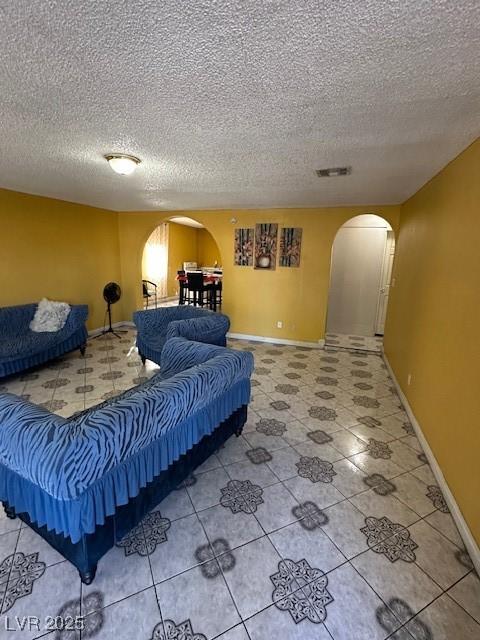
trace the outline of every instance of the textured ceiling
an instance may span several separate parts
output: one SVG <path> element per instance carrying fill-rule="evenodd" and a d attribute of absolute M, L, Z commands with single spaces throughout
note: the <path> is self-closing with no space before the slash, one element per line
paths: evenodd
<path fill-rule="evenodd" d="M 478 0 L 359 0 L 215 0 L 132 0 L 125 2 L 89 0 L 18 0 L 0 2 L 0 186 L 118 210 L 279 207 L 402 202 L 480 134 L 480 4 Z M 133 176 L 121 177 L 112 172 L 102 155 L 121 151 L 139 156 L 143 161 Z M 317 179 L 315 168 L 351 164 L 352 175 L 342 178 Z"/>

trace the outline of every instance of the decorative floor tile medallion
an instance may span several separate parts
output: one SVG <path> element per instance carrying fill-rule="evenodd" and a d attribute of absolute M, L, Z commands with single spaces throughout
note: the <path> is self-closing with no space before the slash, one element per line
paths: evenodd
<path fill-rule="evenodd" d="M 220 489 L 222 496 L 219 503 L 224 507 L 230 509 L 234 514 L 239 512 L 250 513 L 256 512 L 258 506 L 264 502 L 262 497 L 263 491 L 260 486 L 252 484 L 250 480 L 230 480 L 225 488 Z"/>
<path fill-rule="evenodd" d="M 292 515 L 299 520 L 299 524 L 305 529 L 310 531 L 325 525 L 329 523 L 329 517 L 313 502 L 307 501 L 292 508 Z"/>
<path fill-rule="evenodd" d="M 142 556 L 146 556 L 153 553 L 156 549 L 157 545 L 167 541 L 167 532 L 171 525 L 170 519 L 162 517 L 160 511 L 154 511 L 147 514 L 140 523 L 129 532 L 121 541 L 117 543 L 117 546 L 124 549 L 125 557 L 137 553 Z"/>
<path fill-rule="evenodd" d="M 367 383 L 363 382 L 357 382 L 359 383 L 355 383 L 354 386 L 359 389 L 365 391 L 374 389 L 373 388 L 373 386 Z"/>
<path fill-rule="evenodd" d="M 208 579 L 214 579 L 223 572 L 231 570 L 235 566 L 236 560 L 230 548 L 228 541 L 222 538 L 218 538 L 210 544 L 203 545 L 198 547 L 195 552 L 195 556 L 198 562 L 203 563 L 199 566 L 203 576 Z"/>
<path fill-rule="evenodd" d="M 288 410 L 291 406 L 286 402 L 282 400 L 276 400 L 278 401 L 274 401 L 270 402 L 270 406 L 276 410 L 281 411 Z"/>
<path fill-rule="evenodd" d="M 263 367 L 256 367 L 254 371 L 256 375 L 269 375 L 271 372 L 271 370 L 267 368 Z"/>
<path fill-rule="evenodd" d="M 375 613 L 377 621 L 382 628 L 390 634 L 394 633 L 399 625 L 399 621 L 407 620 L 411 621 L 408 626 L 409 633 L 403 637 L 408 638 L 414 637 L 417 640 L 434 640 L 434 637 L 429 627 L 420 619 L 415 617 L 415 612 L 406 601 L 399 598 L 392 598 L 387 601 L 387 604 L 377 608 Z"/>
<path fill-rule="evenodd" d="M 256 464 L 256 465 L 265 463 L 272 460 L 272 456 L 265 448 L 261 447 L 257 447 L 246 451 L 245 454 L 248 458 L 252 464 Z"/>
<path fill-rule="evenodd" d="M 402 425 L 402 427 L 408 436 L 409 435 L 415 435 L 415 432 L 413 427 L 410 422 L 406 421 L 404 421 Z"/>
<path fill-rule="evenodd" d="M 264 434 L 268 436 L 280 436 L 287 431 L 286 423 L 279 421 L 274 418 L 262 418 L 256 425 L 256 431 Z"/>
<path fill-rule="evenodd" d="M 379 519 L 372 516 L 365 518 L 365 526 L 359 530 L 366 536 L 368 546 L 376 553 L 385 555 L 392 563 L 398 560 L 402 560 L 406 562 L 414 562 L 416 558 L 414 551 L 418 546 L 410 536 L 410 532 L 403 525 L 393 522 L 385 516 Z"/>
<path fill-rule="evenodd" d="M 287 365 L 288 367 L 293 368 L 298 370 L 307 368 L 307 366 L 305 363 L 301 362 L 297 362 L 293 361 L 295 362 L 289 362 Z"/>
<path fill-rule="evenodd" d="M 330 435 L 325 432 L 321 430 L 315 430 L 317 431 L 312 431 L 307 433 L 307 437 L 318 444 L 324 444 L 333 441 L 333 439 Z"/>
<path fill-rule="evenodd" d="M 310 417 L 323 421 L 333 421 L 337 418 L 337 414 L 335 410 L 324 406 L 312 406 L 309 410 Z"/>
<path fill-rule="evenodd" d="M 188 477 L 178 485 L 175 490 L 180 490 L 184 488 L 190 487 L 196 484 L 197 482 L 197 478 L 194 473 L 190 473 Z"/>
<path fill-rule="evenodd" d="M 373 491 L 379 495 L 385 496 L 390 494 L 394 492 L 397 488 L 394 483 L 390 481 L 380 474 L 371 474 L 363 479 L 363 481 L 368 487 L 373 489 Z"/>
<path fill-rule="evenodd" d="M 365 408 L 380 408 L 380 403 L 375 399 L 365 395 L 362 396 L 354 396 L 353 401 L 355 405 L 364 407 Z"/>
<path fill-rule="evenodd" d="M 370 456 L 376 459 L 390 459 L 393 453 L 391 449 L 387 443 L 370 438 L 368 442 L 367 449 Z"/>
<path fill-rule="evenodd" d="M 360 378 L 372 378 L 372 373 L 362 370 L 353 370 L 350 372 L 352 376 Z"/>
<path fill-rule="evenodd" d="M 301 375 L 295 372 L 288 372 L 284 374 L 287 378 L 292 380 L 296 380 L 301 378 Z"/>
<path fill-rule="evenodd" d="M 316 457 L 312 457 L 302 456 L 296 464 L 300 476 L 309 479 L 313 483 L 320 482 L 331 483 L 333 478 L 336 474 L 331 463 Z"/>
<path fill-rule="evenodd" d="M 289 384 L 279 384 L 277 385 L 276 385 L 275 389 L 278 393 L 282 393 L 288 395 L 293 395 L 298 393 L 299 391 L 299 387 Z"/>
<path fill-rule="evenodd" d="M 296 624 L 306 620 L 318 624 L 323 622 L 327 617 L 326 607 L 334 600 L 327 588 L 328 578 L 320 569 L 312 568 L 305 559 L 295 562 L 289 559 L 282 559 L 278 565 L 278 572 L 269 577 L 275 586 L 272 597 L 276 607 L 281 610 L 288 611 Z"/>
<path fill-rule="evenodd" d="M 427 494 L 426 492 L 427 497 L 431 500 L 434 506 L 440 511 L 444 513 L 449 513 L 449 509 L 446 502 L 444 497 L 440 489 L 437 485 L 429 485 L 427 488 Z"/>
<path fill-rule="evenodd" d="M 322 384 L 326 386 L 337 386 L 339 381 L 335 378 L 330 377 L 326 376 L 320 376 L 316 378 L 316 382 L 320 384 Z"/>
<path fill-rule="evenodd" d="M 332 393 L 328 391 L 324 390 L 316 392 L 315 391 L 315 396 L 316 396 L 324 400 L 329 400 L 335 398 L 335 395 Z"/>
<path fill-rule="evenodd" d="M 81 610 L 94 612 L 84 617 L 84 625 L 81 631 L 82 640 L 92 638 L 98 634 L 104 625 L 104 597 L 101 591 L 95 591 L 84 596 L 82 604 L 79 598 L 66 602 L 57 613 L 57 618 L 61 620 L 70 619 L 76 620 L 81 614 Z M 55 632 L 54 640 L 78 640 L 80 633 L 74 629 L 63 629 Z"/>
<path fill-rule="evenodd" d="M 459 549 L 454 554 L 457 561 L 463 566 L 470 570 L 474 570 L 474 566 L 472 561 L 467 551 Z"/>
<path fill-rule="evenodd" d="M 9 610 L 15 603 L 20 598 L 30 595 L 34 586 L 34 582 L 44 574 L 46 568 L 46 564 L 38 560 L 38 552 L 26 555 L 21 552 L 17 552 L 6 557 L 0 564 L 0 579 L 9 576 L 7 581 L 0 585 L 0 601 L 3 597 L 3 602 L 1 612 L 2 614 Z"/>
<path fill-rule="evenodd" d="M 168 619 L 157 624 L 154 629 L 150 640 L 207 640 L 206 636 L 202 634 L 193 631 L 190 619 L 183 621 L 177 625 L 174 621 Z"/>

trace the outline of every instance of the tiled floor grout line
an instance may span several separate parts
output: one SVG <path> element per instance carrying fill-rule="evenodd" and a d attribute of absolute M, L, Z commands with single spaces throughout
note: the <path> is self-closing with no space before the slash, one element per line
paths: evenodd
<path fill-rule="evenodd" d="M 152 555 L 147 551 L 147 558 L 148 560 L 150 573 L 152 581 L 152 586 L 157 604 L 160 616 L 160 620 L 165 637 L 166 633 L 165 631 L 163 613 L 160 600 L 158 596 L 157 590 L 155 584 L 155 580 L 150 556 Z M 142 527 L 142 532 L 145 542 L 147 542 L 144 528 Z"/>
<path fill-rule="evenodd" d="M 236 611 L 239 617 L 247 635 L 248 639 L 251 640 L 250 636 L 246 627 L 244 623 L 243 618 L 238 608 L 235 600 L 225 577 L 223 569 L 218 559 L 222 554 L 219 556 L 216 555 L 213 545 L 214 540 L 210 540 L 210 537 L 201 519 L 197 513 L 197 518 L 201 526 L 205 536 L 209 544 L 212 554 L 212 561 L 216 562 L 223 579 L 225 585 L 227 589 Z M 228 629 L 223 631 L 215 637 L 217 637 L 238 626 L 238 623 Z M 249 541 L 248 544 L 253 541 Z M 223 553 L 229 553 L 227 551 Z"/>
<path fill-rule="evenodd" d="M 445 595 L 454 602 L 478 625 L 478 623 L 461 604 L 452 598 L 447 592 L 467 576 L 463 576 L 458 580 L 454 584 L 450 586 L 448 590 L 443 590 L 429 602 L 421 608 L 397 629 L 388 636 L 388 638 L 392 637 L 396 633 L 407 625 L 440 598 Z M 405 630 L 410 633 L 408 629 Z M 415 636 L 413 636 L 415 640 Z"/>
<path fill-rule="evenodd" d="M 323 510 L 348 501 L 350 505 L 366 517 L 368 517 L 365 513 L 354 504 L 350 499 L 353 497 L 367 493 L 374 490 L 374 488 L 368 488 L 355 494 L 348 496 L 342 494 L 341 490 L 337 488 L 337 491 L 343 496 L 343 500 L 338 501 L 333 503 L 322 509 Z M 407 504 L 400 498 L 396 496 L 391 496 L 393 497 L 403 504 L 417 516 L 419 517 L 408 525 L 400 525 L 407 529 L 420 521 L 425 519 L 439 510 L 437 508 L 433 508 L 431 512 L 430 512 L 424 516 L 422 516 L 415 511 L 412 507 Z M 278 477 L 272 469 L 270 469 L 277 478 L 278 482 L 273 483 L 265 485 L 261 488 L 264 489 L 281 483 L 284 487 L 292 496 L 297 502 L 297 504 L 301 504 L 296 497 L 285 484 L 286 480 L 292 479 L 296 477 L 301 477 L 297 474 L 289 478 L 282 480 L 278 479 Z M 217 457 L 221 466 L 225 471 L 230 479 L 235 479 L 228 470 L 228 468 L 237 462 L 233 462 L 226 465 L 222 464 L 221 460 Z M 433 525 L 428 524 L 431 526 L 440 534 L 450 542 L 456 546 L 460 549 L 460 547 L 454 543 Z M 388 479 L 393 481 L 394 479 L 410 473 L 410 471 L 403 471 L 401 473 Z M 219 501 L 218 503 L 194 512 L 200 513 L 220 504 Z M 293 523 L 289 523 L 270 532 L 273 533 Z M 198 475 L 200 476 L 215 470 L 215 468 L 204 472 Z M 264 530 L 260 522 L 256 519 L 257 521 L 263 530 Z M 420 480 L 418 481 L 426 484 Z M 268 535 L 265 531 L 265 535 Z M 251 515 L 255 515 L 254 513 Z"/>
<path fill-rule="evenodd" d="M 341 550 L 334 541 L 322 527 L 320 527 L 324 533 L 330 541 L 337 549 L 342 556 L 345 557 L 345 562 L 338 565 L 334 569 L 327 571 L 329 572 L 324 572 L 325 574 L 329 573 L 333 571 L 339 567 L 349 563 L 351 564 L 351 561 L 361 555 L 362 555 L 370 550 L 369 547 L 363 551 L 350 558 L 346 558 L 346 557 Z M 267 533 L 258 519 L 255 515 L 255 513 L 253 513 L 254 516 L 261 528 L 269 539 L 272 544 L 276 550 L 279 556 L 282 557 L 281 553 L 279 551 L 275 546 L 274 542 L 270 538 L 270 534 L 274 533 L 279 530 L 280 530 L 289 526 L 295 522 L 299 522 L 299 520 L 287 524 L 272 531 Z M 407 529 L 421 521 L 425 519 L 417 513 L 411 508 L 406 505 L 413 513 L 419 517 L 407 526 L 400 525 L 406 529 Z M 344 496 L 345 500 L 340 501 L 329 506 L 324 508 L 326 509 L 341 503 L 345 501 L 349 502 L 352 506 L 366 517 L 369 517 L 363 513 L 358 507 L 349 500 L 349 497 Z M 279 482 L 271 485 L 266 486 L 274 486 L 277 484 L 282 484 L 284 487 L 292 496 L 297 503 L 300 504 L 296 497 L 284 483 L 285 482 L 279 479 Z M 228 467 L 236 463 L 231 463 L 228 465 L 223 465 L 219 458 L 219 462 L 226 472 L 229 477 L 233 480 L 232 475 L 228 473 Z M 416 563 L 415 563 L 417 567 L 423 571 L 427 577 L 431 579 L 437 584 L 429 574 L 425 571 Z M 405 471 L 394 477 L 399 477 L 402 475 L 406 475 L 410 471 Z M 362 579 L 364 579 L 371 588 L 375 591 L 365 578 L 362 575 Z M 426 518 L 427 517 L 439 509 L 434 509 L 431 513 L 427 514 Z M 387 537 L 389 539 L 398 534 L 392 533 L 392 535 Z M 450 540 L 439 531 L 438 533 L 448 540 Z M 366 491 L 360 493 L 365 493 L 374 489 L 367 489 Z M 235 547 L 232 551 L 238 548 L 239 547 Z M 443 588 L 438 585 L 441 590 Z M 276 475 L 273 470 L 271 471 Z M 384 605 L 388 606 L 385 602 Z M 244 547 L 245 545 L 239 545 Z M 339 490 L 340 494 L 342 492 Z M 359 495 L 358 493 L 354 495 Z M 402 504 L 404 504 L 401 500 Z M 351 566 L 353 567 L 353 563 Z M 209 472 L 204 472 L 207 473 Z M 297 476 L 292 476 L 295 477 Z M 267 487 L 262 487 L 265 488 Z M 354 496 L 349 496 L 352 497 Z M 207 538 L 208 540 L 208 535 Z M 245 543 L 246 544 L 250 543 Z"/>
<path fill-rule="evenodd" d="M 473 570 L 468 570 L 464 575 L 459 578 L 456 582 L 444 589 L 415 561 L 414 563 L 416 567 L 438 586 L 440 590 L 440 594 L 413 615 L 394 632 L 393 635 L 400 629 L 404 627 L 414 618 L 419 615 L 422 611 L 430 606 L 439 598 L 446 594 L 448 598 L 463 609 L 473 621 L 477 621 L 464 608 L 461 604 L 454 599 L 448 592 L 459 582 L 465 579 L 465 578 Z M 189 499 L 197 519 L 200 523 L 209 545 L 212 550 L 213 558 L 219 566 L 231 598 L 242 622 L 229 628 L 231 629 L 242 624 L 248 636 L 248 631 L 240 614 L 237 608 L 236 603 L 225 579 L 224 572 L 220 564 L 217 559 L 223 554 L 216 555 L 209 537 L 201 519 L 199 514 L 220 504 L 211 505 L 203 509 L 197 511 L 188 490 L 185 491 Z M 234 548 L 233 551 L 249 544 L 254 541 L 267 537 L 280 558 L 283 558 L 270 537 L 275 532 L 292 525 L 293 523 L 288 523 L 279 527 L 268 533 L 266 531 L 264 527 L 262 526 L 255 513 L 251 513 L 254 517 L 260 528 L 263 533 L 263 535 L 253 539 Z M 335 487 L 343 499 L 331 504 L 323 509 L 328 509 L 342 503 L 347 502 L 356 510 L 361 514 L 364 515 L 361 509 L 354 504 L 351 499 L 356 496 L 361 495 L 370 491 L 374 491 L 374 487 L 366 487 L 360 491 L 351 495 L 347 496 L 337 487 Z M 384 602 L 369 583 L 367 579 L 353 566 L 352 562 L 358 557 L 368 552 L 371 548 L 367 548 L 350 558 L 345 558 L 345 562 L 343 562 L 327 572 L 325 574 L 331 573 L 340 567 L 346 564 L 350 564 L 361 578 L 377 596 L 381 602 Z M 391 496 L 396 498 L 399 502 L 409 509 L 415 514 L 418 515 L 418 519 L 403 528 L 408 529 L 421 521 L 438 512 L 439 508 L 433 508 L 432 511 L 422 516 L 416 512 L 414 508 L 407 502 L 407 498 L 403 499 L 397 495 Z M 289 493 L 297 504 L 302 504 L 285 483 L 291 478 L 281 479 L 277 473 L 266 462 L 266 466 L 278 481 L 267 484 L 264 486 L 262 483 L 262 489 L 264 489 L 281 484 Z M 429 465 L 421 464 L 412 468 L 404 468 L 401 464 L 397 465 L 403 470 L 392 477 L 387 478 L 388 481 L 392 481 L 403 476 L 408 477 L 409 474 L 427 488 L 428 484 L 413 474 L 416 470 Z M 407 438 L 410 434 L 405 431 L 405 435 L 398 436 L 398 433 L 394 436 L 386 430 L 387 435 L 393 439 L 386 441 L 387 445 L 396 442 L 400 442 L 407 447 L 418 456 L 420 452 L 413 446 L 412 441 L 403 440 L 403 438 Z M 163 620 L 160 602 L 157 595 L 157 591 L 154 585 L 163 583 L 194 568 L 199 566 L 205 563 L 200 563 L 168 578 L 157 583 L 154 581 L 152 565 L 150 561 L 150 553 L 148 555 L 150 571 L 157 601 L 160 612 L 161 619 L 163 625 Z M 337 407 L 346 410 L 356 418 L 362 418 L 351 411 L 353 405 L 347 406 L 343 403 L 347 397 L 355 395 L 355 391 L 344 389 L 342 386 L 337 389 L 343 393 L 341 394 L 346 394 L 342 403 L 338 402 L 336 403 Z M 350 458 L 354 457 L 358 454 L 356 453 L 349 457 L 344 455 L 332 442 L 331 445 L 342 456 L 339 460 L 332 463 L 335 464 L 342 461 L 347 460 L 363 473 L 366 476 L 371 475 L 372 472 L 368 473 L 366 472 Z M 377 368 L 373 374 L 374 379 L 371 379 L 372 384 L 376 387 L 380 385 L 388 386 L 388 383 L 392 381 L 387 373 L 386 377 L 386 381 L 382 379 L 386 376 L 376 375 Z M 231 471 L 227 468 L 230 467 L 238 462 L 243 461 L 243 458 L 239 460 L 235 460 L 226 464 L 222 462 L 221 458 L 217 455 L 219 466 L 218 468 L 222 468 L 230 479 L 234 478 Z M 363 441 L 363 438 L 368 437 L 364 434 L 359 436 L 352 432 L 351 429 L 361 424 L 359 421 L 353 425 L 346 426 L 338 425 L 342 431 L 349 433 L 360 441 Z M 287 447 L 299 455 L 301 455 L 296 449 L 296 447 L 309 441 L 305 439 L 305 441 L 292 444 L 292 443 L 285 441 L 285 446 L 280 449 L 274 449 L 273 452 L 278 451 L 285 450 Z M 433 524 L 428 523 L 436 532 L 460 550 L 462 550 L 462 547 L 458 547 L 458 544 L 454 542 Z M 401 412 L 405 413 L 405 410 L 403 406 L 399 406 L 393 413 L 389 413 L 381 418 L 378 418 L 374 415 L 370 416 L 382 420 L 401 413 Z M 150 588 L 152 587 L 147 587 L 146 589 L 142 589 L 135 593 L 120 599 L 103 608 L 107 608 Z M 312 431 L 313 427 L 308 427 L 303 422 L 306 416 L 304 418 L 300 418 L 290 413 L 292 417 L 292 421 L 297 421 L 301 423 L 305 429 Z M 312 404 L 312 399 L 300 396 L 296 399 L 310 406 L 315 406 L 315 400 Z M 337 546 L 324 529 L 321 527 L 323 533 L 339 551 L 341 556 L 345 557 L 342 552 Z M 315 389 L 315 384 L 311 382 L 305 383 L 302 382 L 301 387 Z M 267 392 L 262 390 L 261 385 L 259 388 L 259 392 L 271 399 L 271 394 L 276 392 L 272 391 Z M 56 393 L 62 388 L 55 385 L 52 391 L 52 395 L 51 400 L 55 398 Z M 21 532 L 19 528 L 17 535 L 15 547 L 15 553 L 18 548 Z M 387 399 L 391 397 L 386 394 L 381 397 L 374 392 L 373 397 L 380 401 L 382 397 Z M 344 363 L 342 361 L 341 366 L 342 370 L 349 367 L 353 368 L 354 364 Z M 247 620 L 256 615 L 261 611 L 275 605 L 271 604 L 264 608 L 244 620 Z M 338 376 L 338 380 L 347 380 L 349 376 L 342 374 Z M 352 355 L 359 357 L 361 356 L 352 349 L 346 350 Z M 59 369 L 56 374 L 56 378 L 57 380 L 62 373 L 62 369 Z M 84 391 L 83 398 L 84 406 L 87 405 L 86 394 Z M 112 370 L 112 364 L 109 359 L 108 366 L 110 373 Z M 188 515 L 176 518 L 171 522 L 188 517 Z M 24 391 L 28 388 L 28 381 L 26 381 L 23 387 Z M 80 592 L 80 607 L 82 603 L 82 586 Z M 374 355 L 381 358 L 381 354 L 375 354 L 369 353 L 370 357 Z M 246 437 L 245 442 L 251 449 L 252 447 Z M 273 384 L 276 385 L 280 384 L 280 381 L 273 380 Z M 375 429 L 372 427 L 372 437 L 375 437 Z M 115 392 L 116 390 L 114 382 L 112 379 L 112 387 Z M 197 475 L 199 477 L 211 470 L 206 471 Z M 261 411 L 267 409 L 264 407 L 254 411 Z M 325 625 L 326 632 L 331 635 L 327 626 Z M 49 568 L 56 565 L 61 563 L 53 563 L 53 565 L 49 565 Z M 111 356 L 112 352 L 108 351 L 106 355 Z M 80 360 L 78 361 L 87 363 L 86 359 Z M 319 421 L 319 428 L 321 428 L 322 421 Z M 379 425 L 379 429 L 383 429 L 383 425 Z M 298 473 L 291 477 L 294 478 L 298 476 Z M 392 611 L 393 616 L 397 619 L 395 613 Z M 137 370 L 137 376 L 142 374 Z M 389 537 L 395 536 L 397 534 L 393 533 Z M 229 630 L 225 630 L 220 635 L 227 632 Z M 299 523 L 298 518 L 294 522 Z M 84 374 L 84 378 L 87 378 L 86 374 Z M 279 414 L 278 419 L 282 418 Z M 394 398 L 397 395 L 392 394 Z M 248 432 L 243 435 L 247 436 Z M 285 348 L 283 344 L 281 348 Z M 381 369 L 385 369 L 384 365 Z M 379 375 L 380 373 L 380 369 L 378 369 Z M 262 419 L 260 415 L 258 419 Z M 9 579 L 11 570 L 10 568 Z"/>
<path fill-rule="evenodd" d="M 212 558 L 217 564 L 220 571 L 222 575 L 223 580 L 239 617 L 247 635 L 248 639 L 251 640 L 250 635 L 248 632 L 234 598 L 224 574 L 221 564 L 219 563 L 213 546 L 213 542 L 210 538 L 206 529 L 201 519 L 198 515 L 198 513 L 191 497 L 187 490 L 186 492 L 188 496 L 192 506 L 194 510 L 201 527 L 208 542 L 212 553 Z M 227 629 L 217 636 L 227 632 L 229 629 Z M 239 625 L 233 625 L 235 626 L 230 628 L 231 629 Z M 217 456 L 221 465 L 221 461 Z M 250 540 L 247 544 L 253 541 Z"/>
<path fill-rule="evenodd" d="M 5 580 L 3 584 L 5 585 L 5 591 L 1 600 L 0 607 L 0 611 L 3 616 L 3 607 L 8 588 L 8 586 L 10 579 L 12 568 L 12 566 L 10 566 L 7 579 Z M 17 537 L 13 553 L 13 557 L 15 557 L 16 552 L 17 554 L 17 549 L 20 536 L 21 527 L 20 527 L 17 532 Z"/>

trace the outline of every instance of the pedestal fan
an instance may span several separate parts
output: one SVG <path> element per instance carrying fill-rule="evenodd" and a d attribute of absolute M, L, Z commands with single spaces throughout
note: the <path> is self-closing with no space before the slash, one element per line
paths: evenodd
<path fill-rule="evenodd" d="M 111 305 L 119 301 L 121 297 L 121 288 L 117 283 L 113 282 L 108 282 L 105 286 L 103 290 L 103 297 L 107 304 L 106 317 L 108 314 L 108 321 L 109 325 L 108 328 L 104 328 L 102 332 L 97 336 L 94 337 L 99 337 L 109 333 L 111 333 L 117 337 L 117 338 L 121 338 L 120 333 L 127 333 L 123 330 L 119 330 L 115 331 L 112 326 Z"/>

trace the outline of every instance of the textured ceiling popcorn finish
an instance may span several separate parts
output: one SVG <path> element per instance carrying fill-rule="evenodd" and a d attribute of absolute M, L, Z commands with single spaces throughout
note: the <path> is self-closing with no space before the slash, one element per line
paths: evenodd
<path fill-rule="evenodd" d="M 480 134 L 480 3 L 476 0 L 329 1 L 315 0 L 206 0 L 195 2 L 136 0 L 121 3 L 92 0 L 17 0 L 0 4 L 0 137 L 0 186 L 118 210 L 283 207 L 402 202 Z M 143 160 L 134 175 L 122 178 L 113 173 L 102 155 L 112 152 L 134 154 Z M 340 178 L 317 179 L 317 168 L 352 165 L 352 175 Z"/>

